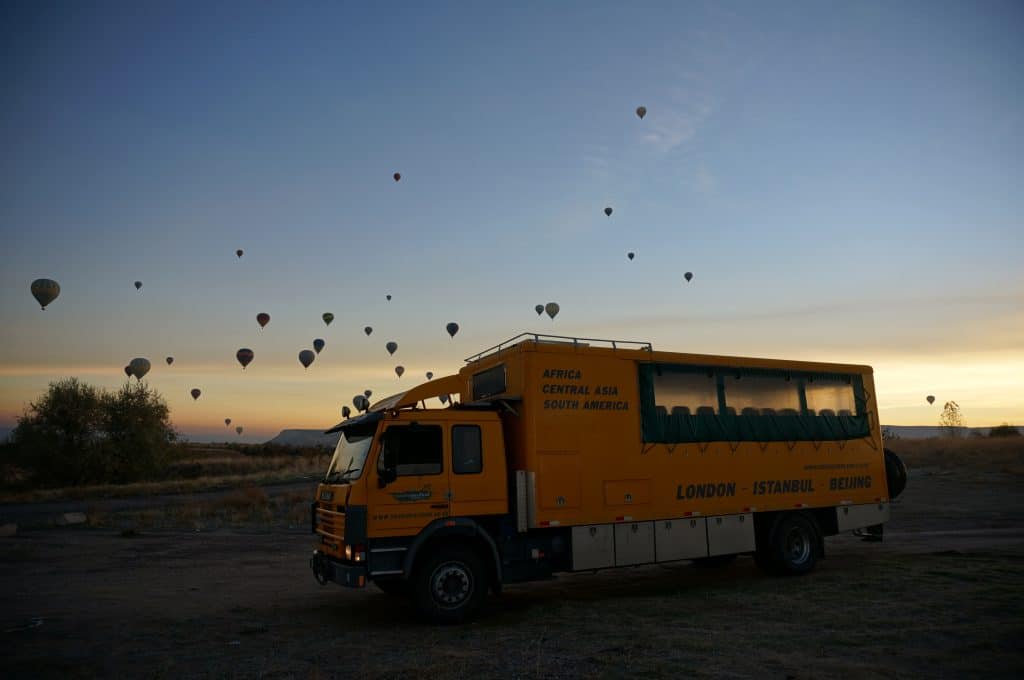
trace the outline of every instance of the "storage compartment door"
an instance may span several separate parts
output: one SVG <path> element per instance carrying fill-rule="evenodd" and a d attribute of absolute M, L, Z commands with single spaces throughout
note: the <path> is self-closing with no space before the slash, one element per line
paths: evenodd
<path fill-rule="evenodd" d="M 751 513 L 732 515 L 707 518 L 707 527 L 709 556 L 750 552 L 755 551 L 755 535 L 753 518 Z"/>
<path fill-rule="evenodd" d="M 631 522 L 615 525 L 615 565 L 620 566 L 642 564 L 654 562 L 654 539 L 652 522 Z"/>
<path fill-rule="evenodd" d="M 658 562 L 699 558 L 708 556 L 706 519 L 702 517 L 661 520 L 654 522 L 655 530 L 656 558 Z"/>
<path fill-rule="evenodd" d="M 572 542 L 573 570 L 583 570 L 603 568 L 614 566 L 615 561 L 613 525 L 590 525 L 572 527 Z"/>
<path fill-rule="evenodd" d="M 843 532 L 875 525 L 887 522 L 890 518 L 889 503 L 878 503 L 877 504 L 849 505 L 837 507 L 837 525 L 838 531 Z"/>

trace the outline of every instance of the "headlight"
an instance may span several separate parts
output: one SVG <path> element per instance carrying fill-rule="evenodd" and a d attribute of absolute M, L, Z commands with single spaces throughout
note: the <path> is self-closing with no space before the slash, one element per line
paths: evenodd
<path fill-rule="evenodd" d="M 350 560 L 352 559 L 352 546 L 350 545 L 346 545 L 345 548 L 345 559 Z"/>

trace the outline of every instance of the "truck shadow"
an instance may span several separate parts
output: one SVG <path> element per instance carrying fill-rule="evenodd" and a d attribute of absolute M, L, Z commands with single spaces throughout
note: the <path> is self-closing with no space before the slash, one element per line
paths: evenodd
<path fill-rule="evenodd" d="M 751 558 L 739 558 L 733 565 L 717 568 L 701 568 L 687 562 L 667 565 L 651 565 L 629 569 L 612 569 L 587 573 L 563 574 L 551 580 L 506 586 L 501 596 L 488 598 L 474 625 L 490 626 L 514 623 L 529 618 L 531 610 L 567 603 L 580 603 L 664 596 L 677 596 L 709 589 L 731 589 L 744 588 L 771 578 L 757 569 Z M 411 603 L 405 599 L 385 594 L 370 585 L 365 592 L 345 594 L 343 602 L 331 597 L 319 610 L 326 623 L 342 628 L 351 627 L 354 621 L 371 629 L 390 629 L 423 626 Z"/>

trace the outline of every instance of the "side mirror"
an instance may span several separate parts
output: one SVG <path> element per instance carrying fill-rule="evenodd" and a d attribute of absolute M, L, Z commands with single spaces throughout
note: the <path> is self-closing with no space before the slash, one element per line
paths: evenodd
<path fill-rule="evenodd" d="M 394 445 L 393 438 L 385 436 L 384 442 L 378 459 L 377 470 L 379 481 L 379 485 L 382 487 L 394 481 L 397 477 L 397 453 Z"/>

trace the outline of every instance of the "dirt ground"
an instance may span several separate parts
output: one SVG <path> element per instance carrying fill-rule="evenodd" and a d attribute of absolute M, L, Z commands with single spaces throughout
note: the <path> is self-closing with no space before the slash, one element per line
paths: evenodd
<path fill-rule="evenodd" d="M 864 543 L 851 536 L 829 538 L 827 559 L 808 577 L 781 579 L 764 576 L 747 557 L 716 571 L 682 563 L 559 577 L 549 582 L 509 587 L 500 598 L 491 598 L 480 620 L 463 626 L 436 628 L 417 623 L 409 606 L 371 587 L 360 591 L 316 584 L 306 564 L 313 544 L 307 526 L 277 522 L 212 529 L 144 529 L 138 536 L 115 527 L 28 528 L 0 543 L 0 676 L 11 677 L 369 677 L 677 677 L 682 676 L 798 678 L 1024 676 L 1024 476 L 999 470 L 967 475 L 946 469 L 914 469 L 908 489 L 897 504 L 883 544 Z"/>

